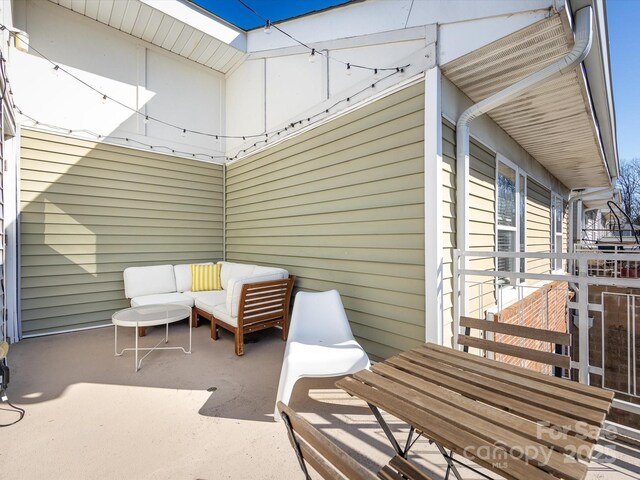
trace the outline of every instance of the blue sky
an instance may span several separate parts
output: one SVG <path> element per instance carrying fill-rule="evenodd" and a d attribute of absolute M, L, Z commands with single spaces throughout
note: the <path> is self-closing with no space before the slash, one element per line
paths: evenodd
<path fill-rule="evenodd" d="M 640 0 L 608 0 L 607 7 L 611 60 L 617 126 L 619 159 L 640 158 L 640 56 L 638 52 L 640 45 L 637 27 L 640 23 Z"/>
<path fill-rule="evenodd" d="M 313 11 L 348 2 L 350 0 L 243 0 L 263 17 L 273 22 Z M 248 10 L 236 0 L 190 0 L 194 3 L 199 5 L 235 25 L 247 30 L 264 25 L 264 21 Z"/>
<path fill-rule="evenodd" d="M 607 6 L 611 61 L 617 124 L 618 146 L 620 159 L 640 158 L 640 53 L 640 42 L 636 27 L 640 24 L 640 0 L 607 0 Z M 244 0 L 262 16 L 274 22 L 286 18 L 348 2 L 348 0 Z M 237 0 L 191 0 L 230 22 L 246 30 L 264 25 L 264 21 L 241 5 Z"/>

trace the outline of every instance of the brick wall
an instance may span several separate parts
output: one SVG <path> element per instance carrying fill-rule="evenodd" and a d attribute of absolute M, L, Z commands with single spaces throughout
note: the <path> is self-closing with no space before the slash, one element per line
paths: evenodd
<path fill-rule="evenodd" d="M 494 315 L 494 321 L 561 332 L 567 332 L 568 302 L 569 298 L 573 296 L 573 292 L 569 291 L 567 282 L 555 281 L 541 287 L 520 301 L 513 304 Z M 553 351 L 549 343 L 501 334 L 494 334 L 495 341 L 543 351 Z M 552 366 L 499 354 L 494 354 L 497 360 L 546 373 L 551 373 Z"/>

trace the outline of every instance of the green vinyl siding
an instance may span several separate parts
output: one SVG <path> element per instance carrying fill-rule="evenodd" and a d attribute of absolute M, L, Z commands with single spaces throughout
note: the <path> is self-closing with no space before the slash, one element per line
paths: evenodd
<path fill-rule="evenodd" d="M 222 255 L 223 217 L 223 166 L 121 147 L 78 140 L 23 129 L 21 155 L 21 310 L 23 334 L 27 336 L 109 324 L 112 312 L 128 306 L 123 289 L 122 271 L 129 266 L 184 263 L 220 259 Z"/>
<path fill-rule="evenodd" d="M 551 248 L 551 191 L 530 177 L 528 177 L 527 184 L 527 203 L 526 218 L 527 252 L 549 252 Z M 547 259 L 533 259 L 527 259 L 527 273 L 539 273 L 543 274 L 550 273 L 550 261 Z M 529 280 L 528 284 L 535 284 L 539 280 Z"/>
<path fill-rule="evenodd" d="M 471 138 L 470 143 L 469 188 L 469 250 L 495 251 L 495 153 Z M 453 283 L 453 252 L 456 247 L 456 148 L 455 125 L 443 118 L 442 130 L 443 174 L 443 306 L 444 339 L 445 345 L 452 345 L 454 288 Z M 495 300 L 495 289 L 491 282 L 480 286 L 478 282 L 485 282 L 489 277 L 469 278 L 468 305 L 470 315 L 481 318 L 486 310 L 492 306 Z M 494 259 L 480 258 L 469 261 L 469 268 L 479 270 L 494 270 Z"/>
<path fill-rule="evenodd" d="M 424 342 L 424 86 L 418 83 L 233 164 L 227 167 L 226 260 L 283 267 L 298 277 L 295 287 L 308 291 L 339 290 L 354 334 L 373 358 L 383 358 Z"/>

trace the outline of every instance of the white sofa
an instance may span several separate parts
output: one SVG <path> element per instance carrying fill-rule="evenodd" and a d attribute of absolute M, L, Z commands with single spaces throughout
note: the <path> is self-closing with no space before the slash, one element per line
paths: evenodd
<path fill-rule="evenodd" d="M 123 271 L 125 295 L 130 300 L 131 306 L 154 304 L 175 303 L 194 307 L 191 321 L 193 326 L 198 327 L 198 318 L 203 317 L 211 321 L 211 336 L 216 341 L 218 334 L 217 326 L 220 326 L 233 332 L 236 338 L 236 354 L 243 355 L 243 334 L 271 326 L 281 326 L 283 330 L 283 339 L 286 340 L 289 302 L 294 279 L 284 269 L 228 262 L 219 262 L 221 266 L 220 277 L 223 290 L 193 292 L 190 264 L 129 267 Z M 246 291 L 254 291 L 249 299 L 246 299 Z"/>

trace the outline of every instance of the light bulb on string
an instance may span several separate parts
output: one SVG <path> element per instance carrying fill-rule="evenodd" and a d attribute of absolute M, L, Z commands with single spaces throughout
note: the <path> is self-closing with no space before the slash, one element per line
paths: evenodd
<path fill-rule="evenodd" d="M 268 20 L 267 19 L 264 29 L 264 33 L 266 34 L 270 34 L 271 32 L 271 22 Z"/>
<path fill-rule="evenodd" d="M 59 65 L 55 65 L 52 69 L 51 71 L 52 75 L 56 77 L 59 76 L 59 69 L 60 69 Z"/>
<path fill-rule="evenodd" d="M 405 76 L 405 71 L 403 67 L 399 67 L 396 69 L 399 77 L 402 78 Z"/>
<path fill-rule="evenodd" d="M 349 76 L 351 75 L 352 71 L 350 63 L 347 63 L 346 71 L 346 75 Z"/>
<path fill-rule="evenodd" d="M 108 98 L 106 94 L 102 96 L 102 104 L 106 104 L 107 102 L 107 100 Z"/>
<path fill-rule="evenodd" d="M 376 67 L 374 70 L 374 78 L 378 78 L 379 75 L 378 70 Z"/>
<path fill-rule="evenodd" d="M 181 136 L 184 137 L 186 136 L 186 129 L 182 129 Z"/>
<path fill-rule="evenodd" d="M 144 123 L 145 125 L 149 123 L 149 117 L 147 114 L 144 119 Z"/>
<path fill-rule="evenodd" d="M 314 63 L 316 59 L 316 55 L 315 53 L 316 51 L 314 47 L 311 51 L 311 53 L 308 60 L 309 60 L 310 63 Z"/>

